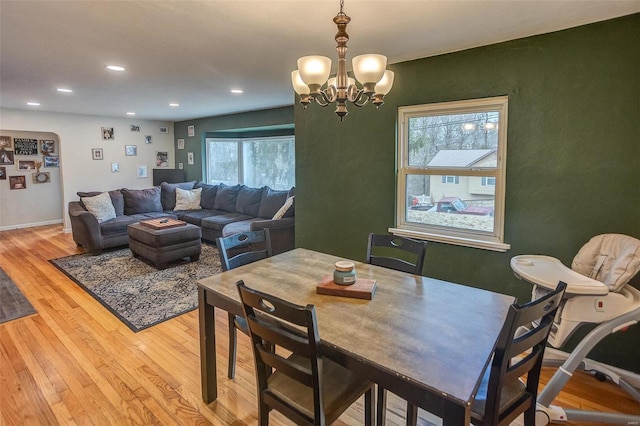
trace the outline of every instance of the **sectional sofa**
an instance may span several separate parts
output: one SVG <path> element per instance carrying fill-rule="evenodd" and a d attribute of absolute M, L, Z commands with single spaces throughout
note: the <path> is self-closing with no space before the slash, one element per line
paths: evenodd
<path fill-rule="evenodd" d="M 219 236 L 226 236 L 242 232 L 271 228 L 287 228 L 278 230 L 279 247 L 274 247 L 274 251 L 281 252 L 293 248 L 295 239 L 294 222 L 294 187 L 287 191 L 274 190 L 267 186 L 260 188 L 251 188 L 244 185 L 231 186 L 223 184 L 211 185 L 200 182 L 192 181 L 172 184 L 166 183 L 148 189 L 120 189 L 104 192 L 78 192 L 79 201 L 71 201 L 68 206 L 74 242 L 93 254 L 99 254 L 104 249 L 128 245 L 127 226 L 141 220 L 167 216 L 176 218 L 201 227 L 203 241 L 214 242 Z"/>

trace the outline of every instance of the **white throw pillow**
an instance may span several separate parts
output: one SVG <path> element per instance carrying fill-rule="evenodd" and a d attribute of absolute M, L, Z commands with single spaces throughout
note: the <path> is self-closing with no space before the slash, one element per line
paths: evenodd
<path fill-rule="evenodd" d="M 277 219 L 281 219 L 284 215 L 289 209 L 292 206 L 294 199 L 295 196 L 292 196 L 287 198 L 287 199 L 283 205 L 275 214 L 272 219 L 275 220 Z"/>
<path fill-rule="evenodd" d="M 201 200 L 201 194 L 202 188 L 200 188 L 189 190 L 184 190 L 180 188 L 176 188 L 176 205 L 174 210 L 198 210 L 202 208 L 200 204 Z"/>
<path fill-rule="evenodd" d="M 90 197 L 81 197 L 81 201 L 89 212 L 97 218 L 98 224 L 110 219 L 116 218 L 115 208 L 112 203 L 111 198 L 108 192 L 104 192 L 96 196 Z"/>

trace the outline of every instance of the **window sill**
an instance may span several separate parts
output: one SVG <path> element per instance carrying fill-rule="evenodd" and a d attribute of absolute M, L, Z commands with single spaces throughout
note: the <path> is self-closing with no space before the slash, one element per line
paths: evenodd
<path fill-rule="evenodd" d="M 388 231 L 392 234 L 411 238 L 437 242 L 442 243 L 481 249 L 501 252 L 505 252 L 510 249 L 510 245 L 497 240 L 481 239 L 476 239 L 472 238 L 438 234 L 397 228 L 389 228 Z"/>

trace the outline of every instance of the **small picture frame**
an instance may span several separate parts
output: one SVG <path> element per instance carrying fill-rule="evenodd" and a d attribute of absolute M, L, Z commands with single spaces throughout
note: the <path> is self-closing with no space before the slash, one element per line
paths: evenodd
<path fill-rule="evenodd" d="M 114 140 L 114 128 L 112 127 L 103 127 L 101 128 L 102 138 L 104 140 Z"/>
<path fill-rule="evenodd" d="M 14 152 L 0 148 L 0 165 L 13 165 L 14 163 Z"/>
<path fill-rule="evenodd" d="M 195 136 L 195 127 L 194 125 L 190 125 L 189 127 L 188 125 L 188 136 L 191 137 Z"/>
<path fill-rule="evenodd" d="M 169 167 L 169 165 L 168 152 L 156 152 L 156 166 L 159 167 Z"/>
<path fill-rule="evenodd" d="M 92 148 L 92 156 L 93 160 L 103 160 L 103 149 L 101 148 Z"/>
<path fill-rule="evenodd" d="M 145 165 L 139 165 L 137 169 L 137 178 L 146 178 L 148 177 L 147 166 Z"/>
<path fill-rule="evenodd" d="M 119 167 L 119 163 L 115 162 L 112 162 L 111 165 L 111 172 L 114 173 L 118 172 L 120 171 Z"/>
<path fill-rule="evenodd" d="M 145 138 L 145 144 L 151 144 L 152 142 L 152 136 L 150 135 L 146 135 Z"/>
<path fill-rule="evenodd" d="M 159 133 L 162 134 L 168 134 L 169 132 L 169 131 L 168 127 L 164 126 L 160 126 L 159 129 Z"/>
<path fill-rule="evenodd" d="M 182 150 L 185 148 L 185 140 L 183 139 L 178 139 L 177 142 L 177 149 Z"/>
<path fill-rule="evenodd" d="M 59 158 L 58 156 L 44 156 L 43 159 L 45 168 L 54 167 L 60 167 Z"/>
<path fill-rule="evenodd" d="M 13 150 L 13 146 L 12 137 L 10 136 L 0 136 L 0 149 L 3 150 L 7 149 L 8 150 Z"/>
<path fill-rule="evenodd" d="M 26 178 L 23 174 L 18 176 L 9 176 L 10 190 L 26 189 Z"/>
<path fill-rule="evenodd" d="M 36 164 L 35 160 L 19 160 L 18 163 L 18 169 L 21 170 L 36 170 Z"/>
<path fill-rule="evenodd" d="M 178 169 L 182 170 L 183 168 L 184 170 L 184 164 L 181 162 L 179 162 L 178 165 Z"/>
<path fill-rule="evenodd" d="M 40 147 L 41 155 L 46 156 L 50 156 L 56 154 L 55 140 L 40 140 Z"/>
<path fill-rule="evenodd" d="M 125 145 L 125 155 L 128 156 L 137 156 L 137 145 Z"/>
<path fill-rule="evenodd" d="M 50 172 L 40 172 L 36 173 L 32 173 L 32 183 L 35 184 L 50 183 L 51 181 Z"/>
<path fill-rule="evenodd" d="M 132 125 L 134 124 L 130 125 L 130 131 L 133 132 L 140 132 L 140 126 L 138 125 Z"/>
<path fill-rule="evenodd" d="M 192 152 L 188 152 L 187 155 L 187 164 L 190 165 L 194 165 L 194 153 Z"/>
<path fill-rule="evenodd" d="M 0 180 L 6 180 L 7 178 L 6 169 L 7 168 L 3 166 L 1 167 L 0 168 Z"/>

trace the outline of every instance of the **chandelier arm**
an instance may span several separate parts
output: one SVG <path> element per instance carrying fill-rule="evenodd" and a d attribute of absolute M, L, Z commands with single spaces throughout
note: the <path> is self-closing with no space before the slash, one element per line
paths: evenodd
<path fill-rule="evenodd" d="M 325 91 L 321 90 L 318 94 L 314 96 L 314 99 L 317 104 L 323 107 L 327 106 L 331 103 L 335 102 L 335 99 L 332 100 L 332 97 L 328 96 Z"/>
<path fill-rule="evenodd" d="M 367 105 L 370 99 L 370 95 L 366 94 L 364 90 L 359 90 L 356 97 L 352 102 L 355 106 L 360 107 Z"/>

